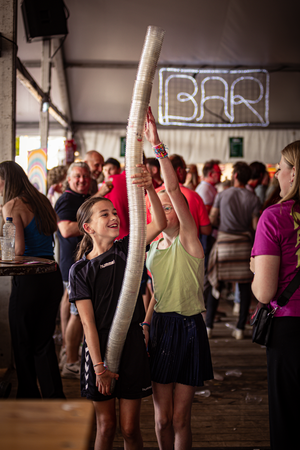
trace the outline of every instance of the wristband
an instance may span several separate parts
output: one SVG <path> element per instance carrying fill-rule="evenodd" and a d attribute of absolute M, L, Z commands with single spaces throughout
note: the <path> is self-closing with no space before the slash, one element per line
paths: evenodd
<path fill-rule="evenodd" d="M 143 326 L 144 325 L 145 325 L 149 327 L 150 329 L 150 323 L 146 322 L 144 322 L 140 324 L 142 328 Z"/>
<path fill-rule="evenodd" d="M 104 365 L 104 362 L 100 362 L 96 364 L 92 367 L 95 367 L 99 365 Z"/>
<path fill-rule="evenodd" d="M 105 367 L 104 371 L 103 371 L 99 373 L 96 373 L 95 371 L 95 375 L 101 375 L 105 373 L 107 369 Z"/>
<path fill-rule="evenodd" d="M 153 149 L 155 153 L 157 159 L 163 159 L 167 157 L 168 155 L 167 150 L 166 152 L 167 148 L 163 143 L 161 143 L 156 146 L 153 147 Z"/>

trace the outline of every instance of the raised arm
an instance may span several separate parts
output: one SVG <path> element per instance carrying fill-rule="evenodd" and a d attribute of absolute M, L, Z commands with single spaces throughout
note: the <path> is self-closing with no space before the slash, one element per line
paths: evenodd
<path fill-rule="evenodd" d="M 198 237 L 198 231 L 194 220 L 191 214 L 185 198 L 181 192 L 177 176 L 174 170 L 173 166 L 162 145 L 158 135 L 154 117 L 149 107 L 147 114 L 147 118 L 145 130 L 145 136 L 152 146 L 159 160 L 166 190 L 169 196 L 180 223 L 180 232 L 179 230 L 180 241 L 188 253 L 194 256 L 201 258 L 203 257 L 203 250 Z"/>
<path fill-rule="evenodd" d="M 142 187 L 147 190 L 149 199 L 151 204 L 151 216 L 152 220 L 147 226 L 147 235 L 146 239 L 147 245 L 151 243 L 163 230 L 167 224 L 166 217 L 160 201 L 152 183 L 152 179 L 151 175 L 147 170 L 144 165 L 141 164 L 136 167 L 142 167 L 142 172 L 132 175 L 133 180 L 133 184 L 137 184 L 138 187 Z"/>

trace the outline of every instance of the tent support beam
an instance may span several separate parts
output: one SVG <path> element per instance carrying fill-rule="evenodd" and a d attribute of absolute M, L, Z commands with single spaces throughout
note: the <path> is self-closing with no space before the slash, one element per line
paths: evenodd
<path fill-rule="evenodd" d="M 45 94 L 41 88 L 30 74 L 22 63 L 18 57 L 17 60 L 17 77 L 19 81 L 23 84 L 39 103 L 42 103 Z M 50 101 L 49 104 L 49 114 L 65 128 L 71 131 L 71 124 L 66 116 Z"/>
<path fill-rule="evenodd" d="M 42 77 L 41 75 L 42 83 L 42 89 L 45 95 L 41 102 L 40 119 L 40 130 L 41 144 L 41 148 L 47 149 L 48 138 L 49 122 L 49 111 L 48 113 L 50 96 L 51 84 L 51 43 L 50 39 L 44 39 L 42 45 Z"/>
<path fill-rule="evenodd" d="M 68 123 L 72 123 L 72 115 L 71 111 L 70 102 L 69 92 L 66 74 L 64 65 L 64 61 L 62 48 L 60 48 L 61 44 L 61 40 L 56 38 L 52 40 L 52 50 L 54 55 L 53 58 L 54 64 L 54 68 L 56 71 L 58 77 L 59 91 L 62 104 L 63 113 L 68 119 Z M 68 138 L 72 138 L 69 135 Z"/>
<path fill-rule="evenodd" d="M 262 66 L 258 64 L 254 66 L 237 65 L 227 66 L 204 64 L 184 64 L 168 62 L 164 63 L 159 63 L 157 66 L 158 69 L 167 67 L 170 68 L 184 68 L 207 69 L 226 69 L 230 70 L 237 69 L 264 69 L 271 72 L 300 72 L 300 64 L 271 65 Z M 95 69 L 127 69 L 136 70 L 138 67 L 138 62 L 110 61 L 106 61 L 98 60 L 94 61 L 82 60 L 65 62 L 64 65 L 65 69 L 70 68 Z M 24 66 L 31 68 L 41 68 L 41 61 L 37 60 L 27 60 L 23 62 Z"/>

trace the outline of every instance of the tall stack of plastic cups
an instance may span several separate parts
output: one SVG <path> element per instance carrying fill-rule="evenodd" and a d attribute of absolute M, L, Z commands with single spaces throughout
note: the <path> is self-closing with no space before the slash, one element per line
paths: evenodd
<path fill-rule="evenodd" d="M 128 122 L 126 142 L 126 158 L 125 163 L 130 222 L 129 250 L 125 274 L 118 304 L 110 332 L 105 357 L 105 365 L 113 372 L 117 374 L 122 351 L 135 306 L 141 282 L 145 258 L 146 236 L 146 211 L 144 190 L 132 184 L 131 176 L 139 170 L 135 166 L 142 163 L 143 157 L 143 138 L 147 109 L 149 105 L 153 82 L 165 32 L 160 27 L 149 26 L 147 32 L 135 82 L 134 86 L 130 113 Z M 113 382 L 111 389 L 115 388 Z"/>

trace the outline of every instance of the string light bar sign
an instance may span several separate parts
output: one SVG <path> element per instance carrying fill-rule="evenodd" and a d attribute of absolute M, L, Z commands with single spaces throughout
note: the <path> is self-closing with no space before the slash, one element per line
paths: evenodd
<path fill-rule="evenodd" d="M 199 127 L 219 127 L 223 128 L 238 127 L 265 127 L 269 125 L 269 73 L 265 70 L 229 70 L 221 69 L 217 70 L 162 68 L 159 72 L 159 124 L 164 125 Z"/>

